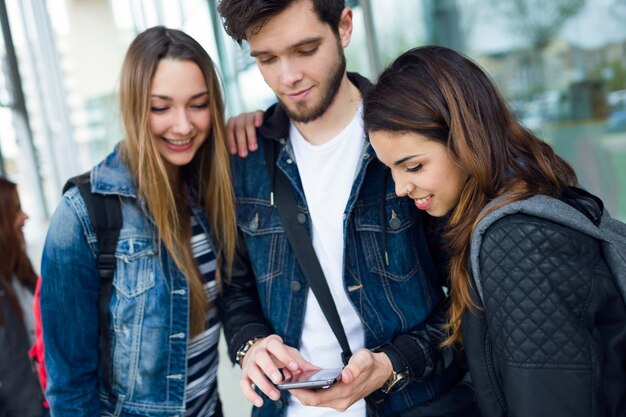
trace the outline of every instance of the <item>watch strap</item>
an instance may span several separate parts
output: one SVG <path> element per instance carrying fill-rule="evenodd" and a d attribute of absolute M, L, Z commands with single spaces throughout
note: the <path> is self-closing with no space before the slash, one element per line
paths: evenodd
<path fill-rule="evenodd" d="M 242 345 L 238 351 L 236 352 L 235 361 L 240 367 L 244 358 L 248 352 L 250 348 L 254 345 L 254 343 L 263 338 L 261 337 L 257 337 L 247 341 L 246 343 Z"/>

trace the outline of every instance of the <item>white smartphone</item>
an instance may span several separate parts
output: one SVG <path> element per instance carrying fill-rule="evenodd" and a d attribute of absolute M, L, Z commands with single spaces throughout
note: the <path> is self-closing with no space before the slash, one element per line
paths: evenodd
<path fill-rule="evenodd" d="M 295 375 L 291 378 L 287 378 L 282 382 L 276 385 L 280 390 L 299 389 L 314 389 L 327 388 L 329 387 L 341 379 L 341 373 L 344 368 L 331 368 L 305 372 Z"/>

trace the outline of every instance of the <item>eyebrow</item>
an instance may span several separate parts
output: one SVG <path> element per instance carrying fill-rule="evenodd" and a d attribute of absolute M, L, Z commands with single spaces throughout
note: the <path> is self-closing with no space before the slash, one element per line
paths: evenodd
<path fill-rule="evenodd" d="M 396 166 L 400 165 L 405 162 L 413 158 L 425 155 L 422 153 L 417 154 L 409 155 L 394 162 L 394 166 Z"/>
<path fill-rule="evenodd" d="M 317 36 L 319 37 L 314 37 L 306 38 L 298 42 L 287 47 L 287 50 L 294 50 L 300 47 L 314 43 L 322 42 L 322 36 Z M 261 50 L 259 51 L 251 51 L 250 56 L 254 58 L 260 55 L 272 53 L 268 50 Z"/>
<path fill-rule="evenodd" d="M 157 98 L 170 101 L 174 99 L 173 98 L 169 96 L 165 95 L 155 94 L 151 94 L 152 99 L 153 98 Z M 208 90 L 203 92 L 199 93 L 198 93 L 192 96 L 191 96 L 189 100 L 193 100 L 198 98 L 209 94 Z"/>

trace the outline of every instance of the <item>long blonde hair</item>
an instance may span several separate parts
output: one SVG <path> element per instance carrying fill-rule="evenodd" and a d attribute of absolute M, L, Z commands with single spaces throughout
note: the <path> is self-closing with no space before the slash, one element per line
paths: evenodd
<path fill-rule="evenodd" d="M 157 226 L 159 240 L 166 248 L 179 268 L 187 277 L 190 293 L 190 332 L 193 336 L 203 330 L 206 311 L 208 307 L 200 274 L 191 251 L 188 199 L 187 187 L 192 187 L 197 193 L 199 202 L 203 203 L 210 226 L 218 260 L 216 279 L 221 280 L 223 270 L 228 275 L 232 267 L 236 242 L 235 204 L 230 171 L 229 158 L 225 143 L 224 108 L 219 79 L 212 61 L 208 54 L 193 38 L 181 31 L 158 26 L 146 30 L 137 36 L 128 49 L 122 69 L 120 84 L 120 109 L 126 137 L 121 146 L 123 158 L 129 166 L 137 185 L 139 195 L 144 201 Z M 191 163 L 180 169 L 180 184 L 171 184 L 165 166 L 156 146 L 150 126 L 150 108 L 151 82 L 161 59 L 187 60 L 196 63 L 204 75 L 209 92 L 209 106 L 211 118 L 211 128 L 208 138 L 198 150 Z"/>
<path fill-rule="evenodd" d="M 536 194 L 559 195 L 564 187 L 577 184 L 575 172 L 551 147 L 522 126 L 510 112 L 492 80 L 479 66 L 459 53 L 445 47 L 427 46 L 406 51 L 384 71 L 377 84 L 365 99 L 364 108 L 365 127 L 368 131 L 415 132 L 446 146 L 451 160 L 469 175 L 457 205 L 450 214 L 447 232 L 444 236 L 451 256 L 449 268 L 450 306 L 447 324 L 449 337 L 443 344 L 448 345 L 462 341 L 460 332 L 463 316 L 468 309 L 476 307 L 470 295 L 471 276 L 468 267 L 471 236 L 485 206 L 494 199 L 501 201 L 498 206 Z"/>

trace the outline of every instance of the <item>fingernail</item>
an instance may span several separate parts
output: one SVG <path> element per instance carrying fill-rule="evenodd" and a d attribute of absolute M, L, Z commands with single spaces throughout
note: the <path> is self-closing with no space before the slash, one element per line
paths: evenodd
<path fill-rule="evenodd" d="M 272 391 L 270 394 L 270 398 L 275 401 L 279 399 L 280 397 L 279 393 L 276 391 Z"/>
<path fill-rule="evenodd" d="M 254 405 L 259 408 L 262 407 L 263 403 L 264 402 L 260 399 L 258 399 L 254 401 Z"/>
<path fill-rule="evenodd" d="M 282 377 L 280 373 L 280 372 L 277 371 L 271 375 L 271 378 L 274 383 L 277 383 L 281 381 Z"/>
<path fill-rule="evenodd" d="M 289 363 L 288 366 L 291 370 L 297 370 L 298 368 L 298 366 L 296 362 L 293 361 Z"/>

